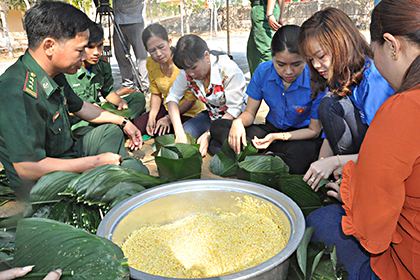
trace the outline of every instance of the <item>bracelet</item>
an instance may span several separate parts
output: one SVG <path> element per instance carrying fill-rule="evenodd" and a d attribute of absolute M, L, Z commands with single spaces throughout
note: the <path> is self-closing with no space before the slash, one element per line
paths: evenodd
<path fill-rule="evenodd" d="M 169 119 L 170 119 L 170 117 L 167 113 L 165 116 L 166 117 Z"/>
<path fill-rule="evenodd" d="M 341 159 L 339 155 L 340 154 L 335 155 L 337 156 L 339 163 L 339 167 L 343 166 L 342 165 Z"/>
<path fill-rule="evenodd" d="M 121 122 L 120 128 L 123 129 L 126 125 L 128 121 L 127 117 L 126 119 L 125 117 L 122 123 Z"/>
<path fill-rule="evenodd" d="M 274 16 L 274 14 L 268 14 L 270 15 L 265 15 L 266 19 L 271 18 L 269 17 Z"/>

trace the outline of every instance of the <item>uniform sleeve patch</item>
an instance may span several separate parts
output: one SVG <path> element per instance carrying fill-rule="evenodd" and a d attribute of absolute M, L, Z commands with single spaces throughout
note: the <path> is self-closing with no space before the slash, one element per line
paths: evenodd
<path fill-rule="evenodd" d="M 36 75 L 33 73 L 29 71 L 28 70 L 26 77 L 23 90 L 25 92 L 29 95 L 37 99 L 37 82 Z"/>

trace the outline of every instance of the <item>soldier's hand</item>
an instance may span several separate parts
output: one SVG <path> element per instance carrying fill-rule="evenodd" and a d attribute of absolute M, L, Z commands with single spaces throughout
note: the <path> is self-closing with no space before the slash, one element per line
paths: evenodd
<path fill-rule="evenodd" d="M 122 161 L 122 157 L 118 154 L 107 152 L 108 153 L 104 153 L 97 155 L 97 162 L 96 167 L 105 165 L 109 164 L 116 165 L 120 165 L 120 164 Z"/>
<path fill-rule="evenodd" d="M 129 145 L 128 145 L 131 150 L 137 150 L 141 148 L 143 143 L 142 135 L 139 129 L 130 121 L 128 121 L 123 130 L 125 134 L 129 137 Z"/>

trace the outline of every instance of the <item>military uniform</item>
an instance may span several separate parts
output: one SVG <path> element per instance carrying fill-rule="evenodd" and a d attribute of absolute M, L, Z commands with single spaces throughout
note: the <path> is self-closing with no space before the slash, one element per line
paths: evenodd
<path fill-rule="evenodd" d="M 92 67 L 88 70 L 83 67 L 75 74 L 71 75 L 69 74 L 65 74 L 67 81 L 77 95 L 82 99 L 90 103 L 101 105 L 100 95 L 105 99 L 110 93 L 115 92 L 113 85 L 114 82 L 110 62 L 109 64 L 103 56 L 97 64 L 90 66 Z M 143 93 L 139 92 L 135 92 L 124 98 L 127 102 L 128 105 L 131 110 L 130 120 L 145 112 L 145 98 Z M 73 119 L 71 122 L 75 125 L 71 126 L 73 130 L 79 127 L 88 125 L 88 122 Z"/>
<path fill-rule="evenodd" d="M 76 142 L 71 131 L 68 112 L 78 112 L 83 107 L 83 100 L 76 95 L 66 81 L 64 74 L 59 74 L 53 79 L 44 71 L 27 51 L 24 55 L 0 76 L 0 158 L 12 187 L 16 189 L 17 196 L 22 198 L 27 194 L 36 181 L 32 180 L 21 180 L 12 164 L 18 162 L 39 161 L 47 157 L 60 158 L 75 158 L 85 156 L 95 155 L 106 152 L 113 152 L 125 156 L 124 142 L 124 135 L 118 126 L 110 124 L 102 125 L 94 129 L 90 134 Z"/>
<path fill-rule="evenodd" d="M 275 32 L 270 28 L 268 21 L 266 17 L 267 4 L 267 0 L 251 0 L 251 28 L 250 33 L 247 44 L 247 57 L 249 68 L 251 76 L 257 68 L 260 63 L 263 62 L 272 60 L 270 47 L 271 45 L 271 39 Z M 274 7 L 273 14 L 277 21 L 280 15 L 280 10 L 277 2 Z"/>

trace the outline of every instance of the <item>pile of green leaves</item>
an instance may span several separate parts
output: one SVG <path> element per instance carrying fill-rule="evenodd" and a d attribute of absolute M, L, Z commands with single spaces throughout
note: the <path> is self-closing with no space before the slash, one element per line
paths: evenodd
<path fill-rule="evenodd" d="M 153 154 L 155 156 L 157 155 L 161 148 L 167 145 L 174 144 L 175 142 L 175 135 L 173 134 L 164 134 L 166 135 L 162 135 L 155 138 L 155 141 L 153 145 L 151 146 L 153 147 L 155 151 Z M 196 138 L 190 134 L 186 134 L 187 138 L 187 143 L 199 149 L 199 145 L 194 143 L 196 143 Z"/>
<path fill-rule="evenodd" d="M 155 159 L 160 177 L 170 178 L 174 180 L 199 179 L 201 178 L 202 157 L 199 151 L 199 145 L 195 144 L 196 138 L 187 133 L 187 138 L 188 144 L 179 143 L 175 143 L 175 134 L 165 134 L 167 135 L 162 135 L 155 138 L 154 153 Z"/>
<path fill-rule="evenodd" d="M 239 179 L 250 181 L 268 186 L 278 190 L 291 198 L 301 209 L 306 216 L 313 211 L 330 203 L 326 201 L 325 186 L 317 193 L 303 181 L 303 175 L 293 175 L 289 174 L 289 168 L 280 157 L 257 154 L 259 150 L 255 149 L 248 141 L 248 144 L 238 156 L 229 145 L 227 141 L 225 141 L 220 152 L 211 159 L 210 166 L 212 172 L 217 175 L 224 177 L 231 176 L 235 176 Z M 328 180 L 324 180 L 321 185 L 328 183 Z"/>
<path fill-rule="evenodd" d="M 252 155 L 256 155 L 259 151 L 249 142 L 247 142 L 247 146 L 244 147 L 240 154 L 236 154 L 230 146 L 226 140 L 223 144 L 220 152 L 213 156 L 210 162 L 210 168 L 212 172 L 216 175 L 224 177 L 236 176 L 238 172 L 239 164 L 241 162 L 248 156 Z"/>
<path fill-rule="evenodd" d="M 32 218 L 27 219 L 23 219 L 18 222 L 16 234 L 15 253 L 13 263 L 13 267 L 21 267 L 29 265 L 36 265 L 28 275 L 33 279 L 42 279 L 49 272 L 59 268 L 63 269 L 63 276 L 59 279 L 81 279 L 102 280 L 129 279 L 129 267 L 121 249 L 109 240 L 75 228 L 69 225 L 48 219 Z M 67 272 L 74 276 L 66 276 Z"/>
<path fill-rule="evenodd" d="M 32 189 L 30 193 L 30 200 L 31 204 L 26 210 L 25 217 L 40 217 L 52 219 L 72 225 L 78 228 L 82 228 L 94 234 L 102 218 L 110 209 L 123 200 L 148 188 L 169 182 L 169 179 L 155 177 L 127 168 L 115 165 L 105 165 L 80 174 L 64 171 L 58 171 L 47 174 L 42 177 Z"/>
<path fill-rule="evenodd" d="M 308 227 L 305 231 L 303 239 L 295 253 L 292 255 L 287 278 L 289 280 L 335 280 L 340 279 L 344 280 L 348 278 L 349 274 L 344 270 L 344 266 L 337 261 L 336 248 L 335 244 L 326 247 L 324 242 L 309 242 L 314 231 L 315 227 Z"/>
<path fill-rule="evenodd" d="M 9 181 L 6 175 L 5 169 L 3 167 L 0 171 L 0 206 L 1 206 L 11 200 L 15 200 L 16 198 L 14 191 L 9 187 L 10 182 Z"/>
<path fill-rule="evenodd" d="M 176 180 L 187 179 L 200 179 L 201 175 L 202 157 L 198 148 L 192 145 L 188 144 L 178 143 L 174 143 L 161 147 L 155 159 L 160 177 L 165 177 L 172 178 Z"/>

